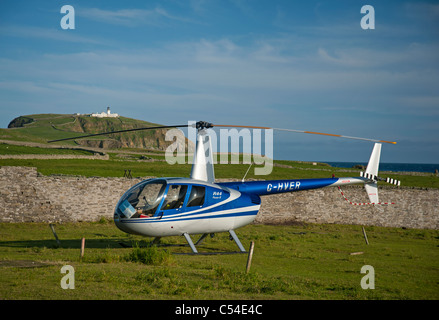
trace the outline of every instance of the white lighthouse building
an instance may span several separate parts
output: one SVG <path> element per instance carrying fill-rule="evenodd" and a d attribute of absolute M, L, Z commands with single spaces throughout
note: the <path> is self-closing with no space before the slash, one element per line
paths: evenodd
<path fill-rule="evenodd" d="M 111 113 L 110 107 L 107 107 L 107 111 L 105 112 L 97 113 L 93 113 L 92 112 L 91 117 L 106 118 L 106 117 L 115 118 L 119 117 L 120 116 L 116 113 Z"/>

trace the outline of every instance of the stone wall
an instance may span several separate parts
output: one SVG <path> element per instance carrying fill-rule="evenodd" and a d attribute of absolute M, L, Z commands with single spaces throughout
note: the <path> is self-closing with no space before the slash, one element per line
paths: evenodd
<path fill-rule="evenodd" d="M 0 166 L 0 222 L 53 222 L 96 221 L 101 217 L 112 218 L 115 206 L 121 194 L 141 179 L 58 176 L 41 176 L 37 174 L 36 168 Z M 380 189 L 380 202 L 394 202 L 394 205 L 366 205 L 362 206 L 352 205 L 345 201 L 338 188 L 326 188 L 267 196 L 262 197 L 262 206 L 254 223 L 273 224 L 288 224 L 300 222 L 353 224 L 397 227 L 439 229 L 439 190 L 435 189 L 424 190 L 407 188 L 385 187 Z M 369 202 L 363 186 L 352 186 L 343 188 L 344 195 L 352 202 Z"/>
<path fill-rule="evenodd" d="M 370 225 L 392 227 L 399 227 L 427 229 L 439 229 L 439 190 L 435 189 L 423 190 L 398 187 L 385 187 L 379 189 L 380 202 L 391 202 L 395 204 L 381 205 L 353 205 L 346 201 L 337 188 L 333 187 L 276 195 L 262 198 L 262 206 L 255 222 L 269 224 L 276 224 L 300 222 L 352 224 L 357 225 Z M 352 202 L 367 203 L 369 200 L 363 186 L 345 186 L 342 193 Z"/>
<path fill-rule="evenodd" d="M 84 221 L 95 221 L 101 217 L 112 218 L 115 206 L 118 200 L 129 187 L 141 180 L 122 178 L 105 178 L 95 177 L 89 178 L 65 176 L 41 176 L 37 174 L 36 168 L 26 167 L 14 167 L 2 166 L 0 170 L 0 222 L 61 222 Z"/>

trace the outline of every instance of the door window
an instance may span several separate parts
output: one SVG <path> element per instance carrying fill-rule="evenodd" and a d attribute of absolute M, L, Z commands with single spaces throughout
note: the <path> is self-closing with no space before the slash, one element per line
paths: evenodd
<path fill-rule="evenodd" d="M 161 208 L 161 210 L 179 209 L 183 206 L 186 194 L 188 187 L 187 185 L 170 185 L 164 202 Z"/>
<path fill-rule="evenodd" d="M 205 196 L 205 187 L 199 186 L 192 186 L 191 192 L 189 197 L 187 207 L 201 206 L 204 204 Z"/>

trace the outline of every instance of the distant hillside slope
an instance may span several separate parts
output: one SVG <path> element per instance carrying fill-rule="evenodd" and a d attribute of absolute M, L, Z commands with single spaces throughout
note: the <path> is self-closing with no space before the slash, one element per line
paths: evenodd
<path fill-rule="evenodd" d="M 83 134 L 104 132 L 153 126 L 161 126 L 158 124 L 124 117 L 112 118 L 97 118 L 84 115 L 48 114 L 36 114 L 17 117 L 10 122 L 7 129 L 0 129 L 0 139 L 24 141 L 44 143 L 51 140 L 73 137 Z M 96 147 L 108 149 L 121 148 L 138 148 L 160 150 L 164 150 L 173 142 L 165 141 L 166 129 L 157 129 L 124 133 L 60 142 L 56 144 L 75 145 L 73 144 L 91 147 Z"/>

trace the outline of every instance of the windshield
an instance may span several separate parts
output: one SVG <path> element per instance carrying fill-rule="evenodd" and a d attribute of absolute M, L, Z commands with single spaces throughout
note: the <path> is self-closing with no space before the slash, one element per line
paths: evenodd
<path fill-rule="evenodd" d="M 146 181 L 138 184 L 126 192 L 122 198 L 118 207 L 119 214 L 121 214 L 127 218 L 133 218 L 153 216 L 157 208 L 161 201 L 166 185 L 165 181 Z"/>

